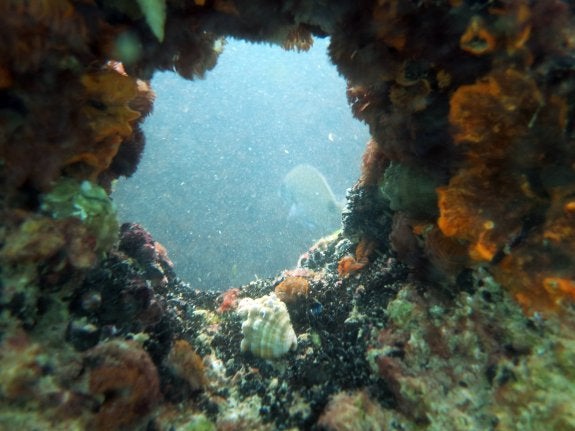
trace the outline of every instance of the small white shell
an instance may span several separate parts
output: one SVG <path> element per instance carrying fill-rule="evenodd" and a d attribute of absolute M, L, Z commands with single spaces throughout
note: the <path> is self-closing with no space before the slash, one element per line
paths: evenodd
<path fill-rule="evenodd" d="M 289 351 L 297 349 L 297 338 L 292 326 L 288 311 L 286 305 L 278 299 L 274 292 L 257 299 L 245 298 L 241 300 L 238 306 L 238 312 L 246 314 L 247 318 L 242 325 L 242 332 L 244 336 L 240 347 L 243 352 L 248 351 L 259 357 L 266 359 L 278 358 Z"/>

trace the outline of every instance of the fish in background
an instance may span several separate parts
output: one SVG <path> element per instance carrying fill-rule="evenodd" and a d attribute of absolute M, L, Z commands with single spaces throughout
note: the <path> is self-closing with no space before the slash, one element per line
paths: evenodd
<path fill-rule="evenodd" d="M 323 175 L 313 166 L 306 164 L 301 164 L 294 167 L 284 178 L 281 185 L 280 195 L 290 206 L 288 220 L 297 222 L 313 232 L 321 235 L 326 234 L 341 227 L 341 215 L 344 203 L 338 201 Z"/>

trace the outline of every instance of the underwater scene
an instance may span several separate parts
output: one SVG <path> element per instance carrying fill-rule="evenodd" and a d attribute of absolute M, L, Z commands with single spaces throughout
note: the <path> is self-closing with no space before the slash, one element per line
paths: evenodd
<path fill-rule="evenodd" d="M 190 82 L 171 72 L 156 73 L 151 83 L 155 93 L 154 110 L 142 124 L 147 144 L 136 173 L 129 178 L 122 177 L 113 188 L 112 198 L 118 209 L 120 221 L 137 221 L 148 229 L 168 250 L 178 276 L 192 283 L 195 288 L 219 290 L 246 283 L 257 277 L 270 277 L 296 263 L 298 258 L 314 241 L 339 229 L 346 188 L 351 187 L 359 175 L 362 151 L 370 135 L 367 126 L 354 118 L 347 104 L 346 83 L 329 59 L 327 52 L 329 39 L 318 39 L 307 52 L 287 51 L 268 44 L 257 44 L 230 39 L 224 45 L 216 68 L 206 74 L 205 79 Z"/>
<path fill-rule="evenodd" d="M 231 431 L 235 430 L 390 431 L 575 431 L 575 2 L 565 0 L 0 0 L 0 431 Z"/>

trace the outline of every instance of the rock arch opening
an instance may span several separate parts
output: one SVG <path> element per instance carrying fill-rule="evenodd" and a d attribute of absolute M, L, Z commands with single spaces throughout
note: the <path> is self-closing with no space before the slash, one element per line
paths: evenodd
<path fill-rule="evenodd" d="M 575 78 L 574 5 L 569 0 L 352 0 L 330 1 L 298 0 L 16 0 L 0 2 L 0 195 L 2 222 L 0 229 L 0 423 L 7 429 L 350 429 L 350 423 L 361 429 L 574 429 L 572 405 L 575 379 L 572 372 L 575 283 Z M 350 83 L 348 94 L 354 115 L 368 123 L 372 137 L 364 155 L 360 180 L 350 192 L 342 236 L 324 242 L 298 270 L 229 290 L 225 293 L 194 290 L 177 278 L 162 249 L 142 230 L 123 231 L 117 248 L 118 227 L 108 194 L 112 180 L 136 169 L 141 142 L 140 120 L 152 105 L 145 82 L 156 71 L 174 70 L 191 80 L 215 65 L 222 35 L 303 50 L 313 36 L 330 36 L 329 56 Z M 274 364 L 267 362 L 270 351 L 283 354 Z M 258 315 L 276 324 L 262 325 Z"/>
<path fill-rule="evenodd" d="M 300 172 L 285 191 L 284 177 L 297 165 L 310 165 L 323 175 L 334 193 L 334 202 L 341 210 L 346 188 L 351 187 L 359 175 L 362 151 L 369 138 L 368 127 L 352 117 L 345 95 L 346 85 L 327 56 L 328 39 L 317 39 L 309 52 L 286 51 L 274 46 L 249 43 L 232 39 L 226 43 L 215 68 L 207 73 L 204 80 L 189 82 L 170 72 L 156 74 L 152 82 L 156 96 L 154 110 L 142 126 L 147 139 L 144 156 L 134 176 L 118 183 L 112 196 L 118 207 L 121 220 L 141 223 L 168 249 L 178 274 L 197 288 L 222 289 L 248 282 L 257 276 L 268 277 L 295 265 L 298 257 L 316 240 L 336 230 L 340 224 L 341 215 L 337 213 L 335 223 L 324 214 L 334 212 L 326 193 L 316 177 L 308 178 Z"/>

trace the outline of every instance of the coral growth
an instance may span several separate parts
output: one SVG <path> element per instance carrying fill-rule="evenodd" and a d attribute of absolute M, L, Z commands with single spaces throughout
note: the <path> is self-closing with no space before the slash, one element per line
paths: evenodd
<path fill-rule="evenodd" d="M 377 243 L 369 238 L 365 237 L 357 244 L 355 251 L 355 256 L 347 255 L 340 259 L 338 263 L 338 274 L 342 277 L 347 277 L 352 273 L 363 269 L 369 262 L 369 258 L 375 249 Z"/>
<path fill-rule="evenodd" d="M 287 50 L 308 51 L 313 44 L 313 38 L 311 32 L 306 28 L 302 25 L 298 25 L 297 27 L 289 31 L 288 35 L 282 43 L 282 47 Z"/>
<path fill-rule="evenodd" d="M 238 296 L 241 291 L 237 288 L 230 288 L 220 296 L 221 302 L 217 310 L 220 313 L 222 313 L 235 310 L 238 305 Z"/>
<path fill-rule="evenodd" d="M 575 377 L 573 373 L 574 357 L 574 341 L 571 334 L 563 334 L 553 343 L 544 343 L 539 347 L 544 354 L 534 355 L 516 365 L 508 364 L 510 370 L 500 369 L 496 378 L 505 381 L 505 373 L 511 374 L 513 378 L 499 387 L 495 398 L 497 402 L 493 407 L 493 411 L 497 417 L 502 429 L 531 429 L 546 428 L 555 430 L 566 431 L 575 428 L 575 417 L 570 407 L 570 401 L 575 395 Z M 553 385 L 553 391 L 548 391 L 549 385 Z"/>
<path fill-rule="evenodd" d="M 274 291 L 278 299 L 286 303 L 296 302 L 308 296 L 309 288 L 309 282 L 305 277 L 292 276 L 288 277 L 275 287 Z"/>
<path fill-rule="evenodd" d="M 202 359 L 187 341 L 181 339 L 175 341 L 166 359 L 167 366 L 179 377 L 185 380 L 191 389 L 195 391 L 203 388 L 207 384 L 207 380 Z"/>
<path fill-rule="evenodd" d="M 104 0 L 0 1 L 0 194 L 3 222 L 0 228 L 0 359 L 0 426 L 39 428 L 72 428 L 88 416 L 90 429 L 175 429 L 180 425 L 225 429 L 350 428 L 349 421 L 366 429 L 573 429 L 573 304 L 575 300 L 575 153 L 573 144 L 575 13 L 568 0 L 434 1 L 365 0 L 336 2 L 235 0 Z M 342 233 L 322 241 L 302 256 L 298 269 L 275 280 L 257 280 L 216 300 L 218 293 L 198 292 L 176 277 L 165 250 L 138 224 L 123 226 L 118 250 L 115 246 L 118 229 L 108 194 L 115 177 L 134 173 L 145 143 L 139 124 L 151 110 L 154 95 L 147 82 L 157 70 L 171 70 L 188 79 L 202 78 L 215 65 L 227 36 L 299 50 L 309 49 L 314 37 L 330 37 L 329 56 L 348 83 L 347 95 L 353 114 L 368 125 L 372 136 L 365 151 L 360 180 L 347 194 Z M 280 299 L 301 298 L 311 296 L 287 306 Z M 210 391 L 195 390 L 206 385 L 202 372 L 209 378 Z M 161 405 L 161 395 L 179 406 Z M 405 264 L 414 276 L 407 284 Z"/>
<path fill-rule="evenodd" d="M 147 331 L 153 334 L 167 331 L 160 325 L 165 318 L 165 304 L 158 296 L 154 286 L 163 288 L 164 284 L 157 284 L 157 279 L 149 279 L 145 277 L 139 267 L 128 262 L 123 254 L 113 253 L 98 267 L 87 273 L 85 279 L 75 294 L 72 310 L 77 316 L 89 318 L 91 323 L 98 327 L 103 339 L 107 334 L 128 336 L 128 335 Z M 161 346 L 167 349 L 169 341 L 162 338 Z M 166 350 L 162 355 L 168 354 Z"/>
<path fill-rule="evenodd" d="M 128 138 L 133 132 L 132 124 L 141 115 L 129 107 L 130 102 L 137 96 L 137 84 L 135 79 L 131 78 L 117 70 L 114 65 L 110 65 L 107 69 L 83 75 L 80 79 L 85 91 L 87 102 L 81 111 L 86 123 L 90 128 L 92 133 L 94 148 L 70 157 L 65 164 L 82 163 L 91 169 L 90 178 L 95 181 L 99 174 L 109 167 L 124 139 Z"/>
<path fill-rule="evenodd" d="M 106 192 L 100 187 L 88 181 L 78 182 L 74 180 L 64 178 L 55 185 L 50 193 L 43 195 L 41 209 L 56 219 L 65 219 L 69 217 L 79 218 L 92 236 L 91 242 L 96 253 L 101 254 L 109 250 L 117 240 L 118 230 L 115 209 Z"/>
<path fill-rule="evenodd" d="M 383 424 L 385 419 L 384 413 L 381 407 L 373 400 L 369 396 L 365 391 L 360 391 L 353 393 L 339 392 L 331 398 L 326 408 L 320 417 L 317 424 L 329 431 L 381 431 L 385 429 Z"/>
<path fill-rule="evenodd" d="M 385 156 L 381 148 L 373 138 L 369 140 L 362 158 L 361 174 L 359 184 L 362 187 L 377 184 L 389 162 Z M 352 90 L 348 90 L 348 98 L 350 91 Z"/>
<path fill-rule="evenodd" d="M 35 304 L 38 286 L 51 287 L 58 290 L 60 285 L 67 280 L 81 277 L 85 271 L 95 266 L 97 262 L 117 241 L 117 224 L 115 210 L 106 192 L 100 187 L 88 181 L 79 182 L 71 179 L 63 178 L 53 188 L 51 192 L 40 196 L 40 214 L 30 215 L 23 211 L 14 211 L 5 215 L 5 226 L 0 235 L 3 244 L 0 250 L 0 259 L 3 269 L 1 276 L 4 287 L 0 303 L 7 304 L 19 296 L 24 308 L 29 307 L 36 308 Z"/>
<path fill-rule="evenodd" d="M 42 347 L 36 343 L 31 343 L 27 336 L 22 330 L 18 330 L 3 341 L 0 350 L 0 360 L 3 364 L 0 374 L 0 397 L 10 401 L 22 401 L 33 399 L 37 396 L 38 386 L 41 382 L 41 378 L 45 373 L 43 369 L 46 364 L 42 362 L 47 362 L 43 357 Z"/>
<path fill-rule="evenodd" d="M 166 284 L 168 278 L 174 277 L 174 270 L 172 261 L 168 257 L 166 249 L 159 243 L 153 239 L 149 232 L 140 225 L 135 223 L 123 223 L 120 229 L 120 236 L 119 249 L 137 261 L 144 271 L 147 277 L 153 280 L 158 284 Z"/>
<path fill-rule="evenodd" d="M 98 430 L 119 430 L 133 428 L 138 425 L 145 424 L 160 400 L 159 383 L 157 370 L 149 356 L 137 343 L 128 341 L 110 341 L 99 345 L 88 352 L 85 360 L 89 375 L 89 392 L 100 401 L 93 419 L 89 425 L 90 429 Z"/>
<path fill-rule="evenodd" d="M 488 265 L 499 281 L 509 288 L 526 309 L 543 311 L 563 307 L 570 301 L 569 280 L 573 280 L 571 252 L 573 242 L 568 223 L 569 194 L 574 180 L 569 118 L 572 74 L 562 60 L 572 52 L 572 15 L 564 1 L 508 2 L 477 9 L 466 2 L 438 2 L 428 9 L 392 1 L 374 3 L 369 13 L 353 17 L 353 25 L 365 24 L 380 45 L 337 32 L 332 35 L 330 53 L 339 69 L 349 80 L 348 97 L 355 115 L 369 124 L 373 139 L 366 151 L 362 179 L 357 187 L 366 190 L 379 180 L 391 210 L 396 212 L 392 236 L 416 273 L 432 280 L 455 280 L 467 266 Z M 360 232 L 345 231 L 355 237 L 373 233 L 366 223 Z M 547 25 L 557 36 L 549 39 Z M 561 283 L 545 283 L 553 279 L 566 280 Z M 415 25 L 424 21 L 428 27 Z"/>
<path fill-rule="evenodd" d="M 448 186 L 438 188 L 440 216 L 437 224 L 446 236 L 464 240 L 469 244 L 469 257 L 480 262 L 492 262 L 500 265 L 495 271 L 526 307 L 544 309 L 570 295 L 561 289 L 551 292 L 545 290 L 542 278 L 564 277 L 563 272 L 555 273 L 552 265 L 545 270 L 540 267 L 535 271 L 514 267 L 516 282 L 512 281 L 503 275 L 518 262 L 531 259 L 541 253 L 536 246 L 543 238 L 542 228 L 550 222 L 547 208 L 555 205 L 558 190 L 566 187 L 553 185 L 548 172 L 535 166 L 542 160 L 548 160 L 553 152 L 561 152 L 559 146 L 563 140 L 559 133 L 566 125 L 566 105 L 562 99 L 552 95 L 547 99 L 530 76 L 513 69 L 506 69 L 486 76 L 474 84 L 460 87 L 451 98 L 450 121 L 454 127 L 455 143 L 465 148 L 466 162 L 450 180 Z M 549 245 L 548 252 L 558 253 L 571 247 L 569 231 L 562 231 Z M 533 169 L 539 169 L 539 174 L 533 174 Z M 555 227 L 559 223 L 557 219 L 552 222 Z M 531 250 L 527 250 L 528 242 Z"/>
<path fill-rule="evenodd" d="M 29 218 L 18 226 L 17 230 L 13 230 L 6 238 L 7 245 L 1 251 L 0 258 L 5 264 L 6 271 L 11 265 L 14 269 L 21 267 L 26 263 L 35 264 L 51 261 L 55 257 L 61 257 L 63 262 L 71 264 L 75 269 L 88 269 L 96 263 L 97 257 L 94 251 L 95 238 L 83 223 L 75 219 L 55 220 L 45 217 Z"/>
<path fill-rule="evenodd" d="M 501 419 L 505 421 L 517 419 L 515 413 L 502 407 L 493 393 L 509 394 L 512 404 L 514 388 L 520 391 L 515 382 L 518 377 L 525 386 L 538 385 L 537 381 L 523 374 L 525 362 L 542 360 L 538 353 L 547 342 L 536 328 L 525 329 L 529 321 L 518 306 L 489 278 L 475 281 L 482 285 L 474 294 L 461 293 L 453 302 L 429 302 L 412 287 L 406 285 L 387 306 L 388 323 L 384 329 L 371 332 L 371 347 L 366 353 L 374 370 L 380 375 L 395 399 L 398 412 L 393 412 L 387 421 L 402 423 L 411 421 L 424 425 L 425 429 L 450 429 L 454 430 L 485 429 Z M 548 359 L 553 363 L 549 373 L 561 372 L 557 361 Z M 502 416 L 497 420 L 493 411 L 500 411 Z M 555 400 L 557 406 L 564 400 Z M 523 429 L 513 426 L 509 429 Z M 561 420 L 569 420 L 567 415 Z"/>

